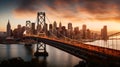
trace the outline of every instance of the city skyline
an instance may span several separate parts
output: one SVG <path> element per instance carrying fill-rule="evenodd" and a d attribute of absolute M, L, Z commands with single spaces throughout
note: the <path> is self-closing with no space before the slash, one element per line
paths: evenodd
<path fill-rule="evenodd" d="M 73 27 L 79 26 L 80 29 L 84 23 L 85 24 L 86 24 L 88 28 L 90 28 L 92 30 L 100 31 L 103 26 L 106 25 L 107 25 L 108 29 L 108 31 L 119 31 L 120 26 L 119 11 L 120 13 L 119 6 L 120 1 L 118 0 L 100 0 L 102 1 L 94 0 L 91 1 L 87 0 L 69 0 L 63 1 L 65 0 L 51 0 L 53 1 L 45 0 L 47 1 L 41 0 L 14 0 L 10 1 L 4 0 L 0 0 L 0 31 L 6 31 L 6 29 L 7 21 L 10 20 L 11 25 L 12 29 L 16 28 L 17 25 L 20 24 L 23 26 L 25 25 L 26 20 L 30 20 L 32 22 L 36 22 L 36 13 L 39 11 L 45 11 L 47 16 L 53 24 L 54 21 L 56 21 L 58 25 L 59 21 L 60 22 L 65 26 L 67 26 L 68 23 L 72 23 L 73 25 Z M 48 24 L 48 21 L 47 22 Z"/>
<path fill-rule="evenodd" d="M 63 38 L 63 36 L 73 39 L 79 40 L 86 39 L 100 39 L 107 40 L 108 38 L 107 28 L 106 24 L 102 29 L 101 27 L 101 31 L 98 32 L 100 33 L 90 30 L 92 29 L 87 28 L 87 25 L 83 24 L 81 29 L 80 30 L 78 26 L 74 27 L 73 27 L 72 23 L 68 23 L 68 25 L 66 26 L 62 25 L 61 21 L 58 25 L 55 20 L 54 23 L 50 23 L 50 24 L 45 23 L 46 16 L 44 15 L 46 15 L 45 12 L 38 12 L 37 15 L 37 24 L 36 24 L 33 22 L 32 22 L 29 20 L 26 21 L 26 25 L 25 26 L 21 26 L 19 23 L 17 26 L 18 27 L 13 30 L 11 30 L 11 25 L 9 20 L 8 19 L 8 23 L 6 27 L 7 29 L 6 34 L 7 32 L 7 37 L 21 38 L 24 34 L 33 35 L 37 35 L 35 34 L 40 35 L 41 33 L 45 33 L 47 36 L 51 36 L 53 35 L 59 38 Z"/>

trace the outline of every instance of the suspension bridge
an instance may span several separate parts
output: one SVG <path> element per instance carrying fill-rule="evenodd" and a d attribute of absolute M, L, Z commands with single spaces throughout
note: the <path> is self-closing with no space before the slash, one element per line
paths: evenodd
<path fill-rule="evenodd" d="M 49 53 L 47 52 L 46 48 L 47 48 L 46 46 L 47 44 L 55 47 L 62 50 L 67 52 L 80 58 L 82 58 L 88 61 L 93 61 L 103 63 L 105 63 L 110 64 L 108 63 L 120 64 L 120 51 L 118 50 L 108 48 L 97 46 L 92 45 L 83 43 L 82 41 L 77 41 L 79 40 L 72 39 L 62 34 L 58 31 L 56 30 L 58 29 L 53 29 L 57 32 L 54 32 L 50 31 L 50 28 L 48 32 L 47 30 L 47 26 L 46 19 L 47 18 L 49 22 L 49 20 L 46 15 L 45 12 L 38 12 L 37 15 L 37 20 L 36 33 L 34 33 L 31 26 L 31 22 L 30 21 L 26 21 L 26 35 L 25 33 L 22 39 L 23 40 L 27 40 L 31 41 L 32 40 L 36 41 L 37 45 L 35 55 L 38 56 L 48 56 Z M 112 36 L 115 36 L 119 34 L 120 34 L 120 32 L 113 34 L 108 37 Z M 60 37 L 59 37 L 56 35 L 54 34 L 56 33 L 60 34 Z M 32 42 L 28 42 L 28 41 L 26 42 L 32 44 Z"/>

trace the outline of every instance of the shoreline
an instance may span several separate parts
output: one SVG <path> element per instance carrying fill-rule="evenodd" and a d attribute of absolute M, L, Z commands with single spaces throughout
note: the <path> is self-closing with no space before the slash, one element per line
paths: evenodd
<path fill-rule="evenodd" d="M 20 44 L 20 42 L 0 42 L 0 44 Z"/>
<path fill-rule="evenodd" d="M 6 45 L 17 44 L 21 45 L 25 45 L 24 41 L 23 43 L 19 42 L 10 43 L 6 42 L 8 43 L 2 43 L 4 42 L 1 43 L 0 41 L 0 44 Z M 33 43 L 31 44 L 35 44 L 37 43 Z"/>

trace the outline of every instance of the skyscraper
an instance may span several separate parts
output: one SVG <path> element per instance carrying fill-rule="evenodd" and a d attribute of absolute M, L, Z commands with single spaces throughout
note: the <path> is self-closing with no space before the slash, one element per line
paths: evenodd
<path fill-rule="evenodd" d="M 108 39 L 107 30 L 107 26 L 104 26 L 102 30 L 101 28 L 101 37 L 103 40 L 107 40 Z"/>
<path fill-rule="evenodd" d="M 57 24 L 55 20 L 53 24 L 53 29 L 56 29 L 57 28 Z"/>
<path fill-rule="evenodd" d="M 53 26 L 52 28 L 52 24 L 49 24 L 49 30 L 52 30 Z"/>
<path fill-rule="evenodd" d="M 26 31 L 26 34 L 32 34 L 31 22 L 32 21 L 28 20 L 26 22 L 26 29 L 25 27 Z M 20 25 L 19 24 L 19 26 L 20 26 Z"/>
<path fill-rule="evenodd" d="M 35 34 L 35 23 L 32 23 L 31 26 L 31 33 L 34 34 Z"/>
<path fill-rule="evenodd" d="M 57 31 L 56 28 L 57 30 L 57 25 L 56 21 L 54 21 L 53 26 L 53 31 L 54 35 L 57 35 Z"/>
<path fill-rule="evenodd" d="M 82 38 L 85 39 L 86 39 L 86 27 L 85 23 L 82 27 Z"/>
<path fill-rule="evenodd" d="M 52 24 L 49 24 L 49 31 L 48 35 L 51 36 L 52 34 L 52 29 L 53 31 L 52 27 L 53 28 Z"/>
<path fill-rule="evenodd" d="M 103 27 L 101 30 L 101 39 L 103 39 Z"/>
<path fill-rule="evenodd" d="M 8 19 L 7 30 L 7 37 L 10 37 L 12 32 L 11 33 L 11 28 L 10 21 Z"/>
<path fill-rule="evenodd" d="M 91 38 L 91 31 L 88 29 L 87 28 L 86 34 L 86 38 L 89 39 Z"/>
<path fill-rule="evenodd" d="M 80 34 L 79 27 L 74 27 L 74 39 L 75 39 L 79 40 L 80 38 Z"/>
<path fill-rule="evenodd" d="M 79 27 L 75 27 L 74 29 L 74 33 L 77 34 L 79 33 Z"/>
<path fill-rule="evenodd" d="M 67 35 L 69 38 L 73 38 L 73 30 L 72 23 L 68 23 L 68 31 L 67 29 L 68 34 Z"/>
<path fill-rule="evenodd" d="M 72 23 L 68 23 L 68 30 L 72 30 L 71 31 L 73 30 Z"/>
<path fill-rule="evenodd" d="M 59 31 L 63 30 L 62 29 L 62 23 L 60 21 L 59 26 Z"/>
<path fill-rule="evenodd" d="M 82 30 L 85 31 L 86 31 L 86 27 L 85 23 L 82 27 Z"/>
<path fill-rule="evenodd" d="M 64 36 L 68 35 L 67 34 L 67 31 L 65 26 L 62 26 L 62 30 L 61 34 Z"/>

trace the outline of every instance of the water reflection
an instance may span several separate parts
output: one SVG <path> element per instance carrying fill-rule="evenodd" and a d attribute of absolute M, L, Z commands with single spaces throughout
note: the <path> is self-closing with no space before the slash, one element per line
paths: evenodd
<path fill-rule="evenodd" d="M 74 56 L 67 53 L 56 48 L 52 47 L 48 45 L 45 47 L 47 47 L 47 51 L 49 54 L 49 56 L 47 57 L 36 57 L 35 58 L 34 53 L 36 50 L 36 44 L 35 44 L 31 47 L 26 47 L 23 45 L 18 44 L 14 44 L 6 45 L 8 44 L 4 45 L 6 44 L 0 44 L 0 59 L 4 59 L 16 57 L 20 57 L 26 61 L 32 61 L 32 63 L 35 63 L 37 65 L 38 62 L 40 64 L 37 66 L 48 67 L 72 67 L 79 63 L 79 61 L 82 61 L 82 59 L 80 59 Z"/>
<path fill-rule="evenodd" d="M 31 62 L 33 62 L 31 63 L 35 65 L 33 66 L 40 67 L 50 67 L 48 66 L 47 65 L 47 57 L 34 57 L 36 58 L 32 58 Z"/>
<path fill-rule="evenodd" d="M 9 59 L 10 57 L 10 46 L 9 43 L 7 47 L 6 45 L 6 54 Z"/>

